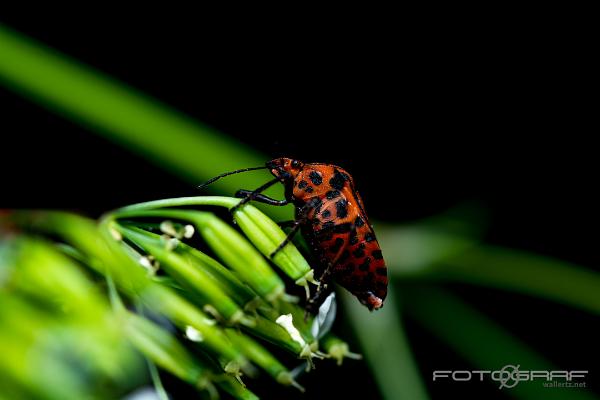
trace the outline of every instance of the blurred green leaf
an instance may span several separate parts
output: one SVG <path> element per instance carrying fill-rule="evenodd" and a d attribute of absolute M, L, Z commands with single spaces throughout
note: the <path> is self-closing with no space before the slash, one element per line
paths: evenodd
<path fill-rule="evenodd" d="M 269 158 L 240 144 L 193 119 L 99 72 L 24 36 L 0 24 L 0 83 L 30 99 L 89 128 L 94 132 L 147 157 L 153 162 L 196 185 L 224 172 L 246 167 L 262 166 Z M 216 189 L 231 194 L 241 188 L 253 189 L 261 185 L 268 179 L 265 171 L 245 173 L 243 177 L 231 177 L 214 183 Z M 289 207 L 278 207 L 271 214 L 289 219 L 291 212 Z M 270 192 L 282 196 L 282 188 L 273 188 Z"/>
<path fill-rule="evenodd" d="M 447 344 L 465 359 L 481 370 L 491 370 L 500 369 L 506 365 L 520 365 L 520 370 L 554 370 L 558 369 L 522 342 L 504 330 L 501 326 L 444 290 L 431 286 L 402 285 L 401 290 L 404 310 L 434 335 Z M 523 399 L 539 399 L 541 391 L 544 399 L 557 399 L 584 400 L 597 398 L 590 393 L 571 388 L 562 390 L 542 387 L 542 381 L 521 382 L 512 389 L 504 389 L 508 395 Z"/>
<path fill-rule="evenodd" d="M 403 327 L 400 311 L 396 305 L 394 291 L 390 290 L 384 307 L 376 312 L 372 313 L 359 303 L 349 293 L 343 293 L 342 299 L 346 308 L 349 319 L 360 341 L 361 347 L 384 397 L 387 400 L 421 400 L 429 398 L 422 378 L 420 374 Z"/>
<path fill-rule="evenodd" d="M 444 279 L 459 280 L 480 285 L 486 285 L 501 289 L 517 291 L 570 305 L 600 315 L 600 274 L 568 262 L 521 251 L 498 247 L 481 245 L 470 249 L 458 255 L 449 258 L 431 273 Z"/>
<path fill-rule="evenodd" d="M 402 227 L 383 226 L 377 233 L 392 275 L 402 279 L 458 281 L 493 287 L 497 289 L 511 290 L 567 304 L 596 314 L 600 314 L 600 274 L 580 266 L 564 261 L 527 252 L 479 243 L 478 235 L 468 236 L 443 229 L 443 219 L 435 223 L 429 222 Z"/>

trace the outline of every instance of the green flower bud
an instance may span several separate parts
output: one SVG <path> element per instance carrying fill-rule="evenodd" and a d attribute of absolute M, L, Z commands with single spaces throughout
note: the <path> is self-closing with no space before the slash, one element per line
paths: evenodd
<path fill-rule="evenodd" d="M 330 333 L 328 333 L 321 341 L 322 347 L 326 354 L 332 358 L 336 360 L 338 365 L 342 365 L 344 358 L 358 360 L 362 359 L 362 355 L 355 353 L 349 351 L 349 347 L 347 343 L 341 339 Z"/>
<path fill-rule="evenodd" d="M 138 211 L 123 211 L 116 214 L 120 218 L 150 217 L 161 218 L 173 218 L 192 222 L 199 234 L 224 263 L 234 271 L 238 277 L 263 298 L 271 302 L 282 296 L 285 290 L 284 283 L 270 267 L 258 251 L 241 235 L 233 228 L 212 213 L 190 210 L 142 210 Z"/>
<path fill-rule="evenodd" d="M 205 366 L 201 364 L 167 331 L 150 321 L 142 317 L 127 311 L 125 311 L 123 318 L 128 338 L 136 348 L 157 365 L 183 380 L 200 389 L 205 389 L 208 382 L 207 378 L 210 373 Z"/>
<path fill-rule="evenodd" d="M 244 356 L 267 372 L 272 377 L 278 382 L 287 385 L 291 385 L 304 392 L 304 389 L 293 378 L 291 372 L 272 355 L 272 354 L 256 341 L 234 329 L 227 329 L 226 334 L 231 341 L 243 352 Z"/>
<path fill-rule="evenodd" d="M 125 237 L 135 243 L 156 258 L 162 267 L 167 273 L 175 278 L 183 287 L 188 288 L 195 294 L 204 300 L 205 304 L 211 305 L 226 322 L 234 324 L 239 322 L 244 318 L 244 314 L 240 307 L 215 283 L 214 279 L 195 263 L 193 258 L 167 250 L 160 244 L 160 236 L 135 228 L 130 228 L 118 227 L 119 232 Z"/>

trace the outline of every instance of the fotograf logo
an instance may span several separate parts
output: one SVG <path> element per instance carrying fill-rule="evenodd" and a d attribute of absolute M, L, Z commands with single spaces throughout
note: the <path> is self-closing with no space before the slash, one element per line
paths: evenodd
<path fill-rule="evenodd" d="M 577 371 L 555 370 L 551 371 L 543 370 L 520 370 L 520 365 L 507 365 L 497 370 L 437 370 L 433 371 L 433 381 L 438 381 L 444 379 L 455 381 L 471 381 L 478 378 L 479 382 L 487 378 L 499 383 L 499 389 L 506 388 L 512 388 L 521 382 L 526 381 L 543 380 L 547 382 L 553 382 L 559 380 L 566 382 L 571 382 L 578 379 L 584 379 L 589 371 Z M 572 387 L 585 387 L 585 383 L 582 382 Z M 569 387 L 573 385 L 565 385 Z"/>

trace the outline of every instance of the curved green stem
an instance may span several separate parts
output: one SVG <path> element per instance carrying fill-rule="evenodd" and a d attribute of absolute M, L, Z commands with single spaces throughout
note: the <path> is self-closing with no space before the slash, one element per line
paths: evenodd
<path fill-rule="evenodd" d="M 118 209 L 113 213 L 119 217 L 123 217 L 124 214 L 131 211 L 150 210 L 159 208 L 189 206 L 218 206 L 230 208 L 238 204 L 242 199 L 222 196 L 192 196 L 190 197 L 185 197 L 165 199 L 151 201 L 134 204 Z"/>
<path fill-rule="evenodd" d="M 481 244 L 472 238 L 442 232 L 434 227 L 415 226 L 410 227 L 382 229 L 379 237 L 391 275 L 406 279 L 425 280 L 452 280 L 493 287 L 498 289 L 511 290 L 567 304 L 600 315 L 600 274 L 588 269 L 568 262 L 513 249 Z"/>

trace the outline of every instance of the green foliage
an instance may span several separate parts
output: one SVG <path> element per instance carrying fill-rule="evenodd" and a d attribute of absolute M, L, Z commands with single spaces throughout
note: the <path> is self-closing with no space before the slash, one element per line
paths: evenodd
<path fill-rule="evenodd" d="M 46 399 L 104 396 L 85 382 L 104 379 L 113 381 L 115 393 L 132 388 L 118 384 L 139 370 L 139 354 L 151 363 L 215 398 L 219 389 L 239 399 L 257 398 L 242 382 L 241 375 L 259 368 L 277 382 L 303 390 L 289 369 L 260 342 L 266 341 L 291 353 L 291 360 L 300 358 L 312 365 L 312 358 L 325 356 L 311 332 L 312 316 L 305 322 L 304 311 L 294 302 L 298 299 L 285 293 L 284 282 L 256 248 L 278 241 L 284 234 L 273 221 L 249 204 L 235 211 L 235 220 L 244 221 L 245 237 L 210 212 L 166 207 L 180 205 L 181 199 L 169 199 L 160 206 L 141 204 L 109 213 L 98 223 L 74 214 L 54 211 L 40 212 L 17 211 L 5 217 L 3 225 L 16 227 L 21 232 L 2 242 L 2 282 L 0 296 L 3 305 L 2 322 L 12 328 L 4 331 L 0 344 L 10 355 L 0 365 L 6 372 L 11 389 L 39 395 L 44 390 L 29 372 L 41 367 L 37 358 L 30 361 L 26 356 L 34 347 L 48 364 L 54 355 L 28 341 L 28 336 L 46 334 L 51 347 L 60 344 L 62 340 L 51 333 L 53 329 L 64 328 L 75 341 L 73 348 L 86 344 L 93 349 L 75 363 L 53 370 L 57 392 L 43 393 Z M 293 244 L 288 244 L 284 257 L 271 260 L 290 276 L 290 281 L 309 288 L 306 280 L 298 282 L 298 277 L 312 276 L 312 271 Z M 215 197 L 186 198 L 187 206 L 225 205 L 231 209 L 240 199 Z M 182 241 L 199 238 L 219 260 Z M 81 364 L 90 364 L 88 377 L 80 374 Z M 282 315 L 289 315 L 292 325 L 279 323 Z M 155 321 L 155 314 L 166 318 L 161 325 Z M 19 337 L 19 331 L 29 332 L 27 337 Z M 178 333 L 172 333 L 170 326 L 176 327 Z M 116 353 L 116 347 L 127 350 Z"/>
<path fill-rule="evenodd" d="M 210 203 L 229 208 L 234 199 L 191 198 L 162 200 L 122 209 L 105 219 L 100 228 L 93 222 L 67 213 L 15 214 L 17 224 L 59 240 L 63 245 L 30 236 L 14 238 L 5 234 L 0 250 L 0 377 L 0 398 L 82 398 L 126 391 L 143 381 L 140 353 L 155 365 L 213 394 L 212 384 L 240 398 L 252 398 L 252 394 L 237 382 L 233 361 L 242 369 L 251 362 L 282 384 L 295 385 L 288 370 L 270 354 L 262 339 L 308 358 L 314 353 L 292 340 L 288 331 L 274 322 L 281 311 L 297 316 L 303 312 L 287 301 L 283 282 L 264 259 L 283 237 L 272 222 L 246 206 L 236 218 L 246 237 L 239 235 L 231 226 L 204 212 L 166 209 L 175 205 L 189 208 Z M 466 211 L 407 226 L 378 226 L 378 235 L 394 282 L 402 282 L 403 291 L 395 296 L 396 284 L 390 288 L 390 298 L 381 312 L 372 315 L 348 298 L 343 302 L 353 328 L 382 393 L 389 399 L 427 398 L 403 328 L 402 317 L 408 314 L 475 366 L 490 368 L 511 358 L 528 360 L 535 365 L 548 366 L 544 358 L 466 304 L 433 286 L 439 282 L 457 281 L 544 298 L 597 314 L 599 309 L 600 279 L 597 274 L 565 262 L 480 243 L 485 224 Z M 195 184 L 227 170 L 264 164 L 266 157 L 227 138 L 131 88 L 0 26 L 0 83 L 103 136 L 131 149 Z M 189 351 L 191 346 L 140 313 L 125 312 L 114 298 L 111 307 L 101 286 L 107 277 L 129 304 L 143 304 L 143 310 L 164 315 L 181 331 L 204 338 L 193 345 L 203 349 L 201 357 Z M 271 261 L 293 282 L 309 287 L 310 269 L 292 245 Z M 191 222 L 221 261 L 180 242 L 183 237 L 172 232 L 161 238 L 160 225 L 168 219 L 177 228 Z M 214 189 L 230 194 L 240 187 L 255 188 L 264 182 L 265 173 L 259 172 L 216 182 Z M 323 351 L 335 358 L 352 355 L 343 340 L 329 335 L 322 340 Z M 585 398 L 587 393 L 553 391 L 554 398 Z M 153 254 L 168 277 L 152 276 L 153 263 L 148 254 Z M 315 343 L 309 330 L 294 318 L 306 344 Z M 268 215 L 289 219 L 290 208 L 271 208 Z M 513 394 L 521 398 L 534 398 L 537 393 L 524 387 Z M 423 291 L 413 290 L 419 282 L 430 283 Z M 53 373 L 40 375 L 39 367 Z"/>

